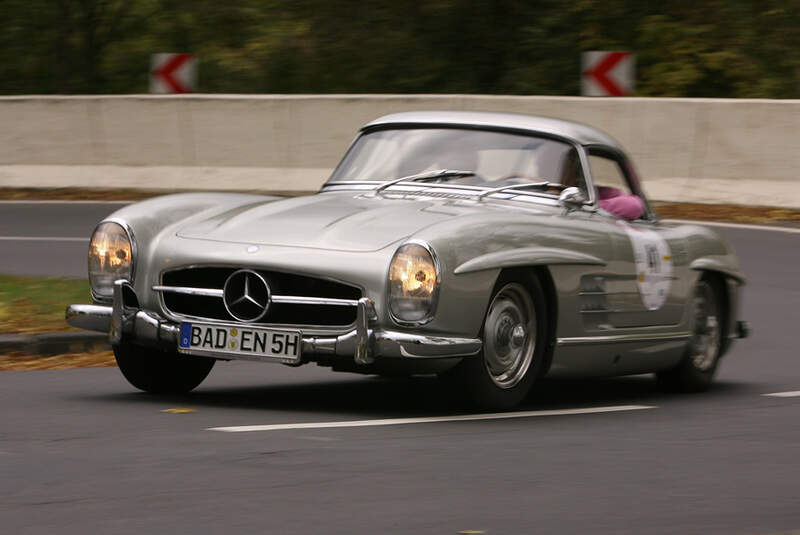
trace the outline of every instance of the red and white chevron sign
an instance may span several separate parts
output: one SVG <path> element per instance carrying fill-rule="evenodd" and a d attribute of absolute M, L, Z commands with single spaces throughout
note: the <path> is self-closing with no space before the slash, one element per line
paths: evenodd
<path fill-rule="evenodd" d="M 581 83 L 582 89 L 581 94 L 585 96 L 627 96 L 633 93 L 635 85 L 635 55 L 629 52 L 609 51 L 591 51 L 582 53 L 582 70 Z"/>
<path fill-rule="evenodd" d="M 196 85 L 196 56 L 192 54 L 168 53 L 160 53 L 151 55 L 150 86 L 150 92 L 161 94 L 188 93 L 194 92 Z"/>

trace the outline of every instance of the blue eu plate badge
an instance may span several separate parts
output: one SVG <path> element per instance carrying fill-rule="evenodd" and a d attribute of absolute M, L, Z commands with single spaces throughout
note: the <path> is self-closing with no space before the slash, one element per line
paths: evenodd
<path fill-rule="evenodd" d="M 192 327 L 192 323 L 181 323 L 180 342 L 179 347 L 184 348 L 189 348 L 191 339 Z"/>

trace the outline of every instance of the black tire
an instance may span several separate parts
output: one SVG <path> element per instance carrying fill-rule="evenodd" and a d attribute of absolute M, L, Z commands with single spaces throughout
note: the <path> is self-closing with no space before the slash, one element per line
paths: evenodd
<path fill-rule="evenodd" d="M 691 339 L 684 356 L 676 367 L 655 374 L 659 384 L 664 390 L 683 392 L 699 392 L 707 390 L 712 384 L 723 349 L 725 337 L 725 317 L 723 288 L 719 280 L 711 276 L 704 276 L 697 283 L 693 300 L 694 314 Z"/>
<path fill-rule="evenodd" d="M 507 410 L 519 405 L 528 394 L 542 370 L 548 344 L 548 319 L 544 292 L 537 277 L 521 271 L 502 273 L 495 286 L 484 320 L 481 335 L 484 345 L 480 354 L 465 358 L 447 374 L 447 380 L 477 408 L 491 410 Z M 531 308 L 526 319 L 518 317 L 527 307 Z M 523 325 L 524 335 L 514 329 Z M 515 324 L 515 318 L 520 320 Z"/>
<path fill-rule="evenodd" d="M 154 349 L 125 344 L 114 347 L 114 353 L 119 369 L 131 385 L 146 392 L 161 394 L 180 394 L 189 392 L 199 385 L 207 376 L 213 367 L 216 361 L 211 358 L 181 355 L 174 351 L 162 351 Z"/>

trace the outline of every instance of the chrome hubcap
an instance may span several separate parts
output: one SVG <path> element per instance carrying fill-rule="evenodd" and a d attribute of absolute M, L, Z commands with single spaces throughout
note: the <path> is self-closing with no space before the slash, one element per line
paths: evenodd
<path fill-rule="evenodd" d="M 700 370 L 705 371 L 711 368 L 717 359 L 721 343 L 721 330 L 718 306 L 715 299 L 713 290 L 707 282 L 701 282 L 697 288 L 694 300 L 695 323 L 692 337 L 691 358 L 694 366 Z"/>
<path fill-rule="evenodd" d="M 505 389 L 512 388 L 525 376 L 531 364 L 536 342 L 536 321 L 533 303 L 526 289 L 518 283 L 510 283 L 503 287 L 495 296 L 490 305 L 484 325 L 484 361 L 488 372 L 495 385 Z"/>

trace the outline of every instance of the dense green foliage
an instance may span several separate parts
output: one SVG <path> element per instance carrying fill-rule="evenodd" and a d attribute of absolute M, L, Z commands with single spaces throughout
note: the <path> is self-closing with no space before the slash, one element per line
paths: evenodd
<path fill-rule="evenodd" d="M 151 52 L 193 52 L 199 56 L 200 91 L 235 93 L 482 93 L 579 95 L 580 52 L 588 50 L 630 50 L 637 54 L 637 95 L 651 96 L 796 98 L 800 89 L 800 0 L 572 0 L 529 0 L 395 0 L 391 2 L 370 0 L 193 0 L 0 0 L 5 23 L 0 39 L 0 93 L 145 93 Z"/>

